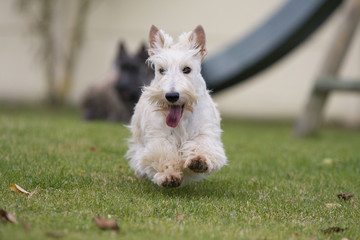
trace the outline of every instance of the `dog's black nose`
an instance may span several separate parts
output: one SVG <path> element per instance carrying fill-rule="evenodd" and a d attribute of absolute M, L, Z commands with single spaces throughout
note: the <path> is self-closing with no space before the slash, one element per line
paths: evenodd
<path fill-rule="evenodd" d="M 179 99 L 179 93 L 177 92 L 169 92 L 171 93 L 167 93 L 166 92 L 165 97 L 169 102 L 174 103 Z"/>

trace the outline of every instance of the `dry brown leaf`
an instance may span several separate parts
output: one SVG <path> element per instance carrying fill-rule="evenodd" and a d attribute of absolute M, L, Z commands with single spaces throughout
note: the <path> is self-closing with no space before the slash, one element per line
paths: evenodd
<path fill-rule="evenodd" d="M 330 158 L 324 158 L 322 162 L 323 162 L 324 165 L 333 165 L 335 163 L 334 159 Z"/>
<path fill-rule="evenodd" d="M 325 203 L 325 206 L 328 208 L 337 208 L 343 206 L 341 204 L 335 203 Z"/>
<path fill-rule="evenodd" d="M 296 201 L 298 200 L 290 199 L 286 199 L 285 202 L 294 203 L 298 202 Z"/>
<path fill-rule="evenodd" d="M 33 192 L 31 192 L 31 193 L 25 190 L 18 185 L 16 184 L 11 184 L 10 187 L 10 189 L 14 192 L 25 195 L 26 196 L 28 197 L 26 198 L 31 198 L 32 196 L 38 192 L 38 188 L 37 186 Z"/>
<path fill-rule="evenodd" d="M 337 233 L 342 232 L 346 230 L 346 228 L 335 227 L 331 227 L 329 228 L 320 230 L 323 231 L 321 232 L 328 234 L 333 233 Z"/>
<path fill-rule="evenodd" d="M 186 216 L 186 214 L 180 214 L 175 217 L 177 221 L 178 220 L 181 221 L 179 220 L 184 220 Z"/>
<path fill-rule="evenodd" d="M 109 220 L 105 218 L 107 217 L 101 216 L 94 216 L 93 219 L 98 227 L 103 230 L 114 230 L 118 231 L 119 229 L 119 227 L 116 221 L 114 220 Z"/>
<path fill-rule="evenodd" d="M 319 202 L 324 205 L 328 208 L 337 208 L 343 206 L 341 204 L 337 203 L 327 203 L 320 201 Z"/>
<path fill-rule="evenodd" d="M 341 194 L 339 194 L 336 196 L 340 199 L 344 200 L 348 200 L 352 198 L 353 196 L 353 194 L 345 193 Z"/>
<path fill-rule="evenodd" d="M 0 209 L 0 220 L 3 221 L 4 221 L 17 224 L 17 220 L 16 217 L 11 214 L 5 210 L 4 209 Z"/>
<path fill-rule="evenodd" d="M 30 192 L 27 191 L 20 187 L 19 185 L 15 184 L 11 184 L 10 187 L 10 189 L 14 192 L 23 194 L 28 195 L 30 195 Z"/>
<path fill-rule="evenodd" d="M 90 150 L 95 152 L 96 150 L 97 152 L 97 147 L 96 146 L 92 146 L 91 148 L 90 146 Z"/>

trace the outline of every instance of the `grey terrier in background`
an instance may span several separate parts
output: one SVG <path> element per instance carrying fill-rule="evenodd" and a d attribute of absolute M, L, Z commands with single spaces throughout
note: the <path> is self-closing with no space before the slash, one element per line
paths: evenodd
<path fill-rule="evenodd" d="M 114 63 L 114 67 L 110 75 L 90 88 L 86 93 L 82 101 L 82 117 L 86 120 L 103 120 L 112 121 L 129 122 L 133 113 L 133 109 L 141 94 L 141 88 L 144 86 L 149 84 L 154 75 L 152 70 L 145 62 L 148 57 L 146 46 L 143 44 L 140 48 L 137 54 L 133 55 L 128 54 L 123 43 L 120 43 L 118 49 Z"/>

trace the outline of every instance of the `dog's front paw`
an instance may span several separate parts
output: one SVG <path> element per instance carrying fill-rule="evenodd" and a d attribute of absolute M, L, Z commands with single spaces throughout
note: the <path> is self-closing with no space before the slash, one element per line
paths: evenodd
<path fill-rule="evenodd" d="M 182 181 L 183 180 L 175 176 L 171 175 L 170 175 L 166 177 L 165 181 L 164 181 L 160 184 L 164 187 L 169 188 L 175 188 L 180 186 Z"/>
<path fill-rule="evenodd" d="M 154 177 L 154 182 L 160 186 L 167 188 L 175 188 L 180 186 L 182 182 L 182 178 L 181 174 L 171 174 L 161 173 L 157 173 Z"/>
<path fill-rule="evenodd" d="M 190 159 L 187 164 L 186 167 L 193 171 L 194 172 L 198 173 L 202 173 L 206 172 L 209 168 L 208 163 L 207 165 L 206 159 L 202 156 L 200 155 Z"/>

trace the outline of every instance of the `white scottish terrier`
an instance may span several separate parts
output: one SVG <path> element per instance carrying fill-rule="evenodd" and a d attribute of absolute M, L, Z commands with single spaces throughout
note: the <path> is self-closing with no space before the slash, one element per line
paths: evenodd
<path fill-rule="evenodd" d="M 218 170 L 228 162 L 221 141 L 220 115 L 206 88 L 205 82 L 201 74 L 201 62 L 206 55 L 205 42 L 205 34 L 202 26 L 198 26 L 194 31 L 180 35 L 178 43 L 174 43 L 172 38 L 163 31 L 152 25 L 149 36 L 150 45 L 148 62 L 155 68 L 155 77 L 150 84 L 150 86 L 144 87 L 140 99 L 135 108 L 130 127 L 133 136 L 129 141 L 129 149 L 126 155 L 137 176 L 146 177 L 160 186 L 167 187 L 178 187 L 191 181 L 199 180 Z"/>

